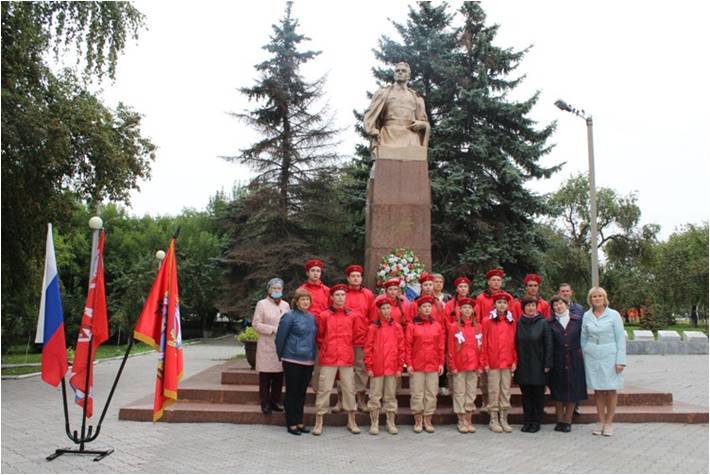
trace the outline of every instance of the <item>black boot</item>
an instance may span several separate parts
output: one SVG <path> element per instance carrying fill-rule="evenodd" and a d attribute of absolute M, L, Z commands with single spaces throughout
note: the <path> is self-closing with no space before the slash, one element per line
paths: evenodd
<path fill-rule="evenodd" d="M 269 406 L 271 410 L 278 412 L 283 412 L 284 410 L 283 406 L 282 406 L 277 403 L 270 403 Z"/>

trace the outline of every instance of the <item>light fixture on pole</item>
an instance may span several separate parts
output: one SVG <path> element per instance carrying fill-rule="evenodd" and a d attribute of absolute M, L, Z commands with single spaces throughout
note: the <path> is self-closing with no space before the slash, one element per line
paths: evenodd
<path fill-rule="evenodd" d="M 587 115 L 584 110 L 577 109 L 559 98 L 554 104 L 560 109 L 585 119 L 587 126 L 588 156 L 589 164 L 589 177 L 590 213 L 591 235 L 591 270 L 592 286 L 595 287 L 599 286 L 598 256 L 597 247 L 597 239 L 598 235 L 597 224 L 597 210 L 593 143 L 593 121 L 591 115 Z"/>

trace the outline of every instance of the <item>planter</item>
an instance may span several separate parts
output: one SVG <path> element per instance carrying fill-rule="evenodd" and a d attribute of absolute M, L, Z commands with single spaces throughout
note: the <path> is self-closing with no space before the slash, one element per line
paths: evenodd
<path fill-rule="evenodd" d="M 247 361 L 253 371 L 255 369 L 256 359 L 256 350 L 257 342 L 252 341 L 244 342 L 245 352 Z"/>

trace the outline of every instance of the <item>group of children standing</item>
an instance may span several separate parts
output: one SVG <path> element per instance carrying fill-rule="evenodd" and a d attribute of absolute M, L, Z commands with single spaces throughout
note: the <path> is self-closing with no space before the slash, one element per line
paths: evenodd
<path fill-rule="evenodd" d="M 309 280 L 300 287 L 311 294 L 310 312 L 316 318 L 318 354 L 313 382 L 316 398 L 316 418 L 312 433 L 319 436 L 323 430 L 323 417 L 330 409 L 331 392 L 338 379 L 338 401 L 333 411 L 345 410 L 348 415 L 347 429 L 354 433 L 360 432 L 355 419 L 356 410 L 368 411 L 371 417 L 370 434 L 378 434 L 381 411 L 385 412 L 387 432 L 396 434 L 397 393 L 403 371 L 410 374 L 410 407 L 414 417 L 414 432 L 435 432 L 432 419 L 436 409 L 440 383 L 452 391 L 453 409 L 458 418 L 457 428 L 460 433 L 476 432 L 471 418 L 476 410 L 475 401 L 480 378 L 484 403 L 490 416 L 489 429 L 494 432 L 511 432 L 508 417 L 512 379 L 519 365 L 516 345 L 533 333 L 544 344 L 526 356 L 540 362 L 525 361 L 521 385 L 526 422 L 525 432 L 539 431 L 540 387 L 544 395 L 544 381 L 539 384 L 540 372 L 549 372 L 552 362 L 550 331 L 546 323 L 537 330 L 532 321 L 525 325 L 526 332 L 517 331 L 521 315 L 550 317 L 550 306 L 536 294 L 542 279 L 533 273 L 525 278 L 526 296 L 518 301 L 502 289 L 504 270 L 492 269 L 486 275 L 488 288 L 474 299 L 470 297 L 470 281 L 466 276 L 455 279 L 456 294 L 445 303 L 434 292 L 434 274 L 420 275 L 421 295 L 411 302 L 402 296 L 399 278 L 384 282 L 384 293 L 376 298 L 372 292 L 362 286 L 363 268 L 353 264 L 344 271 L 349 284 L 338 284 L 329 289 L 319 280 L 324 264 L 315 258 L 305 265 Z M 365 405 L 365 390 L 369 379 L 369 398 Z"/>

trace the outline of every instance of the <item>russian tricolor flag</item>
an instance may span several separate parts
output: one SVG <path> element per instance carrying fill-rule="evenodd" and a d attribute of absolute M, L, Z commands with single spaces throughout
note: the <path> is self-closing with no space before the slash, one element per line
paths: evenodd
<path fill-rule="evenodd" d="M 43 344 L 41 360 L 41 376 L 44 381 L 56 387 L 62 380 L 68 369 L 62 306 L 60 294 L 59 282 L 52 235 L 52 225 L 48 223 L 48 231 L 46 245 L 45 267 L 37 330 L 35 342 Z"/>

